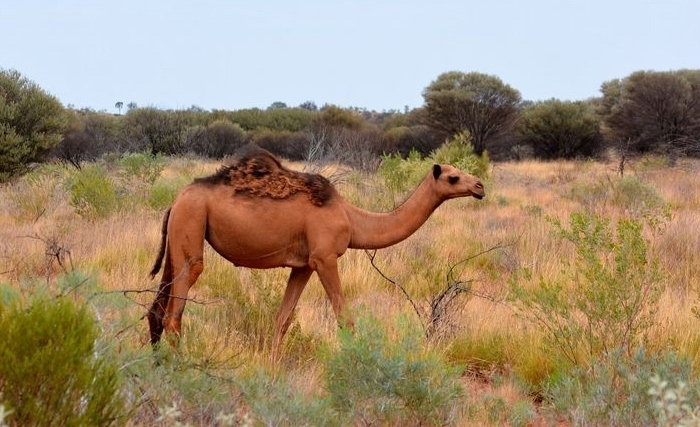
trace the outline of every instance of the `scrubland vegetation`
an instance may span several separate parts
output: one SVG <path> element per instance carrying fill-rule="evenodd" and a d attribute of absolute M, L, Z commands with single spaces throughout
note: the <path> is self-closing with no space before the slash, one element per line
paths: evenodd
<path fill-rule="evenodd" d="M 80 169 L 47 163 L 0 188 L 0 360 L 0 425 L 47 425 L 47 413 L 63 425 L 453 425 L 464 426 L 491 425 L 700 425 L 700 370 L 700 260 L 700 161 L 681 158 L 670 166 L 662 156 L 629 159 L 621 177 L 618 160 L 489 162 L 484 158 L 461 166 L 480 173 L 488 182 L 485 200 L 463 199 L 447 201 L 416 234 L 396 246 L 375 252 L 350 251 L 339 261 L 345 292 L 359 322 L 355 334 L 338 330 L 332 309 L 315 277 L 302 296 L 278 366 L 269 363 L 273 316 L 281 299 L 287 271 L 237 269 L 207 249 L 204 272 L 192 290 L 184 318 L 184 334 L 177 352 L 166 345 L 152 352 L 144 318 L 157 284 L 146 277 L 158 248 L 162 214 L 178 190 L 192 178 L 213 172 L 220 162 L 196 158 L 128 154 L 86 163 Z M 340 168 L 333 176 L 340 191 L 349 201 L 370 209 L 389 209 L 398 204 L 433 162 L 416 154 L 405 159 L 387 156 L 376 174 Z M 457 145 L 435 154 L 447 156 Z"/>
<path fill-rule="evenodd" d="M 306 102 L 294 108 L 277 101 L 265 110 L 207 111 L 197 107 L 174 111 L 145 107 L 117 102 L 118 114 L 68 107 L 14 70 L 0 71 L 0 426 L 86 425 L 167 426 L 333 425 L 700 426 L 700 178 L 700 70 L 640 71 L 601 84 L 601 97 L 580 101 L 528 101 L 496 76 L 452 71 L 441 74 L 423 90 L 424 106 L 412 110 L 379 112 Z M 162 215 L 179 190 L 194 178 L 214 172 L 224 158 L 250 142 L 270 150 L 293 167 L 327 174 L 349 201 L 370 210 L 388 210 L 399 204 L 436 161 L 449 163 L 485 179 L 487 198 L 445 202 L 416 234 L 394 247 L 377 251 L 349 251 L 339 262 L 345 293 L 358 321 L 354 333 L 340 330 L 320 283 L 314 277 L 301 298 L 278 365 L 269 363 L 273 319 L 280 302 L 288 271 L 237 269 L 207 248 L 204 272 L 190 293 L 179 348 L 150 346 L 145 315 L 158 284 L 147 277 L 159 245 Z"/>

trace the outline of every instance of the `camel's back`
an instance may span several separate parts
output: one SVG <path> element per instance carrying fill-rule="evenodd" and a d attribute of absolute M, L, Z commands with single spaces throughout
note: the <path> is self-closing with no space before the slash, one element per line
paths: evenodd
<path fill-rule="evenodd" d="M 277 158 L 265 150 L 255 149 L 232 164 L 224 166 L 211 176 L 195 180 L 195 184 L 211 186 L 223 186 L 231 189 L 235 194 L 274 199 L 286 199 L 298 193 L 305 193 L 313 205 L 322 206 L 329 201 L 333 194 L 332 184 L 322 175 L 297 172 L 284 167 Z"/>

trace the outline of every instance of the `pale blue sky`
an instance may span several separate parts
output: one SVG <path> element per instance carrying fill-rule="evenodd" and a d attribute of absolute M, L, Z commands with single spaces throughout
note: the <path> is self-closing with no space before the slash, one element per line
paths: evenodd
<path fill-rule="evenodd" d="M 475 1 L 457 0 L 405 1 L 358 0 L 237 1 L 121 0 L 107 2 L 94 0 L 0 0 L 0 68 L 15 69 L 67 104 L 114 112 L 116 101 L 135 102 L 140 106 L 180 109 L 196 105 L 205 109 L 265 108 L 277 100 L 292 106 L 308 101 L 380 110 L 411 108 L 423 105 L 422 90 L 441 73 L 453 70 L 491 74 L 520 91 L 524 100 L 550 99 L 579 100 L 597 96 L 602 82 L 641 70 L 700 69 L 700 0 L 687 0 Z"/>

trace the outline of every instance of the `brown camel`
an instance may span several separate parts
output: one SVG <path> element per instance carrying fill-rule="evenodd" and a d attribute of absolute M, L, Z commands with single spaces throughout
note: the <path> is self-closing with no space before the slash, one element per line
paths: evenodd
<path fill-rule="evenodd" d="M 393 245 L 412 235 L 446 199 L 471 196 L 481 199 L 485 194 L 481 181 L 448 165 L 436 165 L 405 202 L 392 211 L 384 213 L 369 212 L 352 205 L 343 198 L 325 177 L 288 170 L 270 153 L 259 148 L 248 148 L 233 164 L 223 167 L 212 176 L 195 180 L 181 191 L 163 219 L 161 248 L 150 276 L 157 275 L 165 256 L 164 270 L 158 293 L 148 315 L 152 344 L 159 342 L 163 330 L 177 338 L 181 331 L 181 320 L 189 289 L 203 270 L 203 252 L 205 240 L 223 257 L 237 266 L 262 269 L 290 266 L 291 271 L 281 305 L 275 317 L 271 359 L 277 360 L 281 342 L 291 322 L 291 316 L 313 271 L 318 274 L 340 324 L 353 327 L 353 319 L 347 311 L 337 266 L 338 258 L 349 249 L 378 249 Z"/>

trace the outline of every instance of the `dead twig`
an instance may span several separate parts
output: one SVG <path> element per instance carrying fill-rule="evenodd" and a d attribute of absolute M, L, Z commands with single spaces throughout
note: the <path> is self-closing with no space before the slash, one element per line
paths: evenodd
<path fill-rule="evenodd" d="M 450 305 L 458 295 L 465 293 L 495 302 L 499 302 L 497 299 L 489 295 L 473 290 L 472 285 L 474 279 L 465 280 L 457 279 L 455 274 L 457 267 L 461 266 L 478 257 L 497 250 L 513 245 L 513 243 L 498 243 L 475 254 L 469 256 L 451 265 L 446 275 L 446 287 L 438 294 L 432 298 L 429 304 L 430 308 L 429 319 L 427 325 L 423 319 L 424 315 L 422 313 L 426 310 L 421 310 L 413 299 L 402 285 L 389 277 L 376 265 L 376 251 L 364 250 L 368 257 L 373 268 L 387 281 L 400 289 L 413 308 L 420 322 L 427 339 L 435 334 L 438 329 L 437 325 L 442 321 Z"/>

